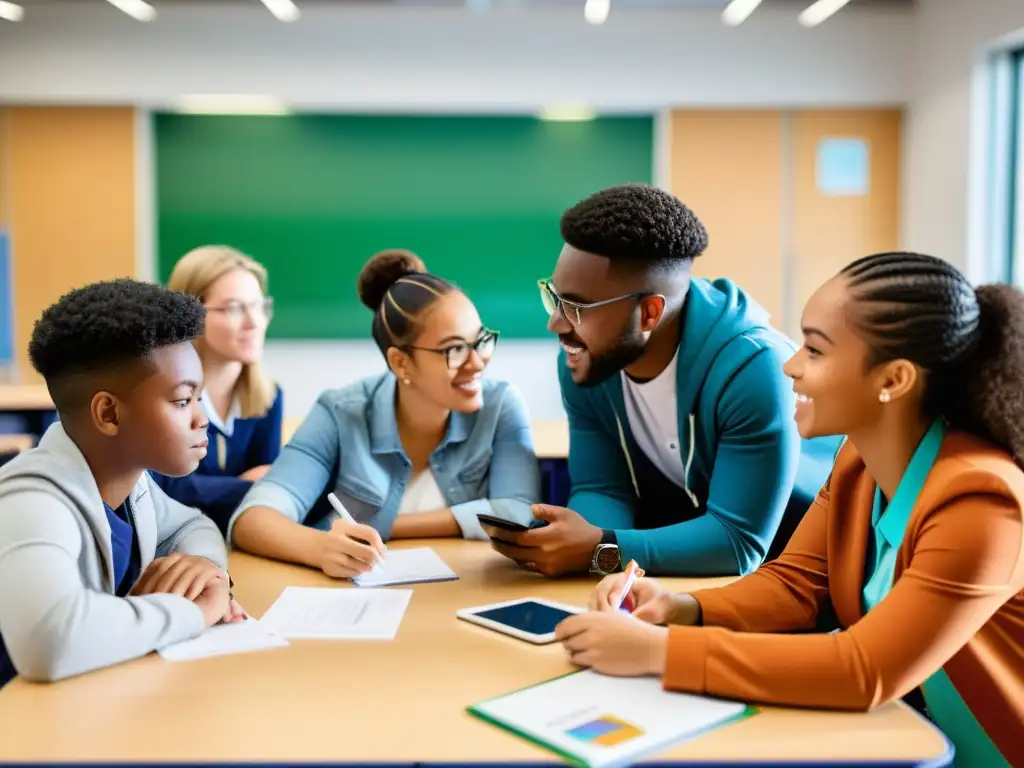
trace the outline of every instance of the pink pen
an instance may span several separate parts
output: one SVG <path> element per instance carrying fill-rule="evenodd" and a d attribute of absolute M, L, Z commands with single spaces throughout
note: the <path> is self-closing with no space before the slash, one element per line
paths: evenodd
<path fill-rule="evenodd" d="M 630 593 L 633 585 L 638 577 L 643 576 L 643 571 L 638 565 L 635 560 L 631 560 L 627 565 L 625 570 L 626 580 L 617 601 L 617 606 L 618 610 L 625 610 L 630 613 L 630 609 L 623 609 L 623 604 Z"/>

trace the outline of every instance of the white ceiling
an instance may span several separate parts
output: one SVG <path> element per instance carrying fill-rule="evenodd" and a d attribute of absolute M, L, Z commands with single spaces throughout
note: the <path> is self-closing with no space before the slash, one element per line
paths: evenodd
<path fill-rule="evenodd" d="M 497 9 L 512 8 L 545 8 L 578 6 L 582 9 L 585 0 L 295 0 L 299 7 L 348 6 L 372 7 L 377 6 L 415 6 L 426 7 L 489 6 Z M 663 7 L 688 8 L 721 8 L 728 4 L 728 0 L 612 0 L 612 7 L 616 9 Z M 230 6 L 251 5 L 255 8 L 262 8 L 260 0 L 146 0 L 156 8 L 180 6 Z M 847 10 L 858 8 L 904 8 L 913 6 L 917 0 L 852 0 Z M 104 5 L 106 0 L 16 0 L 27 8 L 43 6 L 61 6 Z M 810 4 L 811 0 L 764 0 L 764 6 L 805 7 Z"/>

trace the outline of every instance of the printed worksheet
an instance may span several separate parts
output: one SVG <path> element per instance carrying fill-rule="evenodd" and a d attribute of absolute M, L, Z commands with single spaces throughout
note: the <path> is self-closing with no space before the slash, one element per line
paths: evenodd
<path fill-rule="evenodd" d="M 252 618 L 243 621 L 227 624 L 219 624 L 209 628 L 201 635 L 193 639 L 176 643 L 159 649 L 158 653 L 167 661 L 184 661 L 238 653 L 242 653 L 287 646 L 287 640 Z"/>
<path fill-rule="evenodd" d="M 261 623 L 284 637 L 292 639 L 375 639 L 390 640 L 394 638 L 400 625 L 412 594 L 412 590 L 395 590 L 287 587 L 262 618 Z"/>

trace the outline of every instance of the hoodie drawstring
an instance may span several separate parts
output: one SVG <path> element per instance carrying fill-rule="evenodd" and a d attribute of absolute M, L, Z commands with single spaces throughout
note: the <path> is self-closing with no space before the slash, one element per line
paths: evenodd
<path fill-rule="evenodd" d="M 615 413 L 616 423 L 620 440 L 620 444 L 627 464 L 635 494 L 638 499 L 641 497 L 638 482 L 630 455 L 621 421 L 617 413 Z"/>
<path fill-rule="evenodd" d="M 689 488 L 688 483 L 689 474 L 695 451 L 695 416 L 691 413 L 688 418 L 689 430 L 689 446 L 687 458 L 684 467 L 684 490 L 696 509 L 700 507 L 699 502 L 694 492 Z M 621 421 L 617 413 L 615 413 L 615 419 L 620 441 L 620 445 L 625 458 L 636 497 L 641 498 L 638 482 Z"/>
<path fill-rule="evenodd" d="M 688 485 L 689 474 L 693 459 L 695 450 L 695 416 L 691 412 L 688 419 L 689 425 L 689 447 L 687 459 L 684 466 L 684 490 L 693 504 L 695 509 L 700 507 L 696 496 L 690 489 Z"/>

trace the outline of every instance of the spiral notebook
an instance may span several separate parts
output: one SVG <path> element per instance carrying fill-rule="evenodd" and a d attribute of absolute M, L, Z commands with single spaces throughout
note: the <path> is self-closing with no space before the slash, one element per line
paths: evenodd
<path fill-rule="evenodd" d="M 430 547 L 409 549 L 389 549 L 383 558 L 383 562 L 370 571 L 354 578 L 352 582 L 361 587 L 377 587 L 403 584 L 453 581 L 459 578 Z"/>

